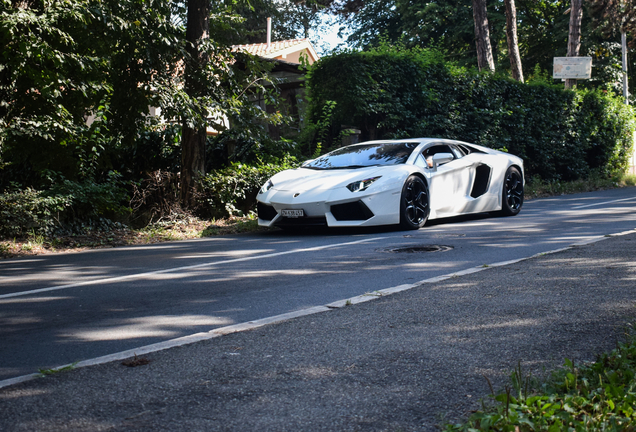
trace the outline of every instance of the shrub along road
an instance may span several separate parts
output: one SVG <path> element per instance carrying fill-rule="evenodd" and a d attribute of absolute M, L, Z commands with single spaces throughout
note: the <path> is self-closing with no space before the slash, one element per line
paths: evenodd
<path fill-rule="evenodd" d="M 436 282 L 350 306 L 344 304 L 332 310 L 139 357 L 138 367 L 125 367 L 120 361 L 74 370 L 0 389 L 0 429 L 6 431 L 35 430 L 41 431 L 228 430 L 294 431 L 303 430 L 433 430 L 442 420 L 458 420 L 480 406 L 479 400 L 490 392 L 486 377 L 499 389 L 519 362 L 525 372 L 540 376 L 569 358 L 576 362 L 593 360 L 596 354 L 613 348 L 635 313 L 636 232 L 629 233 L 571 249 Z"/>

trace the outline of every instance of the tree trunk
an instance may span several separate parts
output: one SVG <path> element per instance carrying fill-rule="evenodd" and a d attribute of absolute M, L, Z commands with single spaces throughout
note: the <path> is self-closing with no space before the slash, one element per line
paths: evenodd
<path fill-rule="evenodd" d="M 187 18 L 186 37 L 188 57 L 185 68 L 185 91 L 192 99 L 196 99 L 204 95 L 207 85 L 198 77 L 206 75 L 199 72 L 206 67 L 209 60 L 201 45 L 209 38 L 210 0 L 187 0 Z M 196 187 L 196 179 L 205 173 L 205 158 L 206 126 L 202 121 L 206 116 L 207 112 L 199 112 L 200 118 L 194 122 L 199 127 L 193 128 L 185 120 L 182 129 L 181 147 L 182 145 L 180 200 L 184 208 L 191 207 L 193 203 L 193 193 Z"/>
<path fill-rule="evenodd" d="M 582 0 L 572 0 L 571 5 L 569 29 L 568 46 L 567 57 L 577 57 L 579 54 L 581 43 L 581 25 L 583 13 L 582 6 Z M 565 89 L 570 89 L 576 86 L 576 79 L 566 79 L 565 84 Z"/>
<path fill-rule="evenodd" d="M 494 72 L 495 68 L 490 41 L 488 22 L 487 15 L 486 0 L 472 0 L 475 31 L 478 66 L 480 71 L 487 69 Z"/>
<path fill-rule="evenodd" d="M 518 45 L 515 0 L 505 0 L 506 14 L 506 33 L 512 76 L 514 79 L 523 83 L 524 81 L 520 56 Z"/>
<path fill-rule="evenodd" d="M 196 189 L 197 180 L 201 175 L 205 174 L 205 155 L 206 129 L 204 128 L 197 130 L 191 128 L 184 125 L 182 129 L 182 140 L 181 168 L 180 179 L 181 183 L 180 192 L 180 200 L 183 208 L 193 207 L 194 202 L 194 193 Z"/>

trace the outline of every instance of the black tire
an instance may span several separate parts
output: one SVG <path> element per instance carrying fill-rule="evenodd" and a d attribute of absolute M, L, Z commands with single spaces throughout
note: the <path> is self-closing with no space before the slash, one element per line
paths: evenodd
<path fill-rule="evenodd" d="M 502 195 L 502 208 L 501 213 L 505 216 L 514 216 L 518 214 L 522 208 L 524 197 L 524 193 L 523 178 L 519 170 L 515 167 L 509 167 L 506 173 L 503 186 Z"/>
<path fill-rule="evenodd" d="M 407 179 L 403 187 L 400 202 L 400 225 L 402 229 L 416 230 L 424 226 L 429 216 L 429 193 L 427 185 L 420 177 L 413 175 Z"/>

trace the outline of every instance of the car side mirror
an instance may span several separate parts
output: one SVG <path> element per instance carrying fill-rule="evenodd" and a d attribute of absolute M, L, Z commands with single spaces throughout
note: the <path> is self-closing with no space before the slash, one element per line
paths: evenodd
<path fill-rule="evenodd" d="M 438 166 L 449 162 L 453 160 L 454 158 L 453 154 L 449 153 L 437 153 L 436 155 L 430 156 L 426 159 L 427 165 L 430 168 L 434 171 L 436 170 Z"/>

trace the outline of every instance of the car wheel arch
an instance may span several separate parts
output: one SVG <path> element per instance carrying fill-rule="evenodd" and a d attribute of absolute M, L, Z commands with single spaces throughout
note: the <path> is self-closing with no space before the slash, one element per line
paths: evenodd
<path fill-rule="evenodd" d="M 430 186 L 429 181 L 424 174 L 416 171 L 415 172 L 409 173 L 405 179 L 404 178 L 403 184 L 405 184 L 409 177 L 414 176 L 416 176 L 423 180 L 426 186 L 429 190 L 430 192 Z"/>

